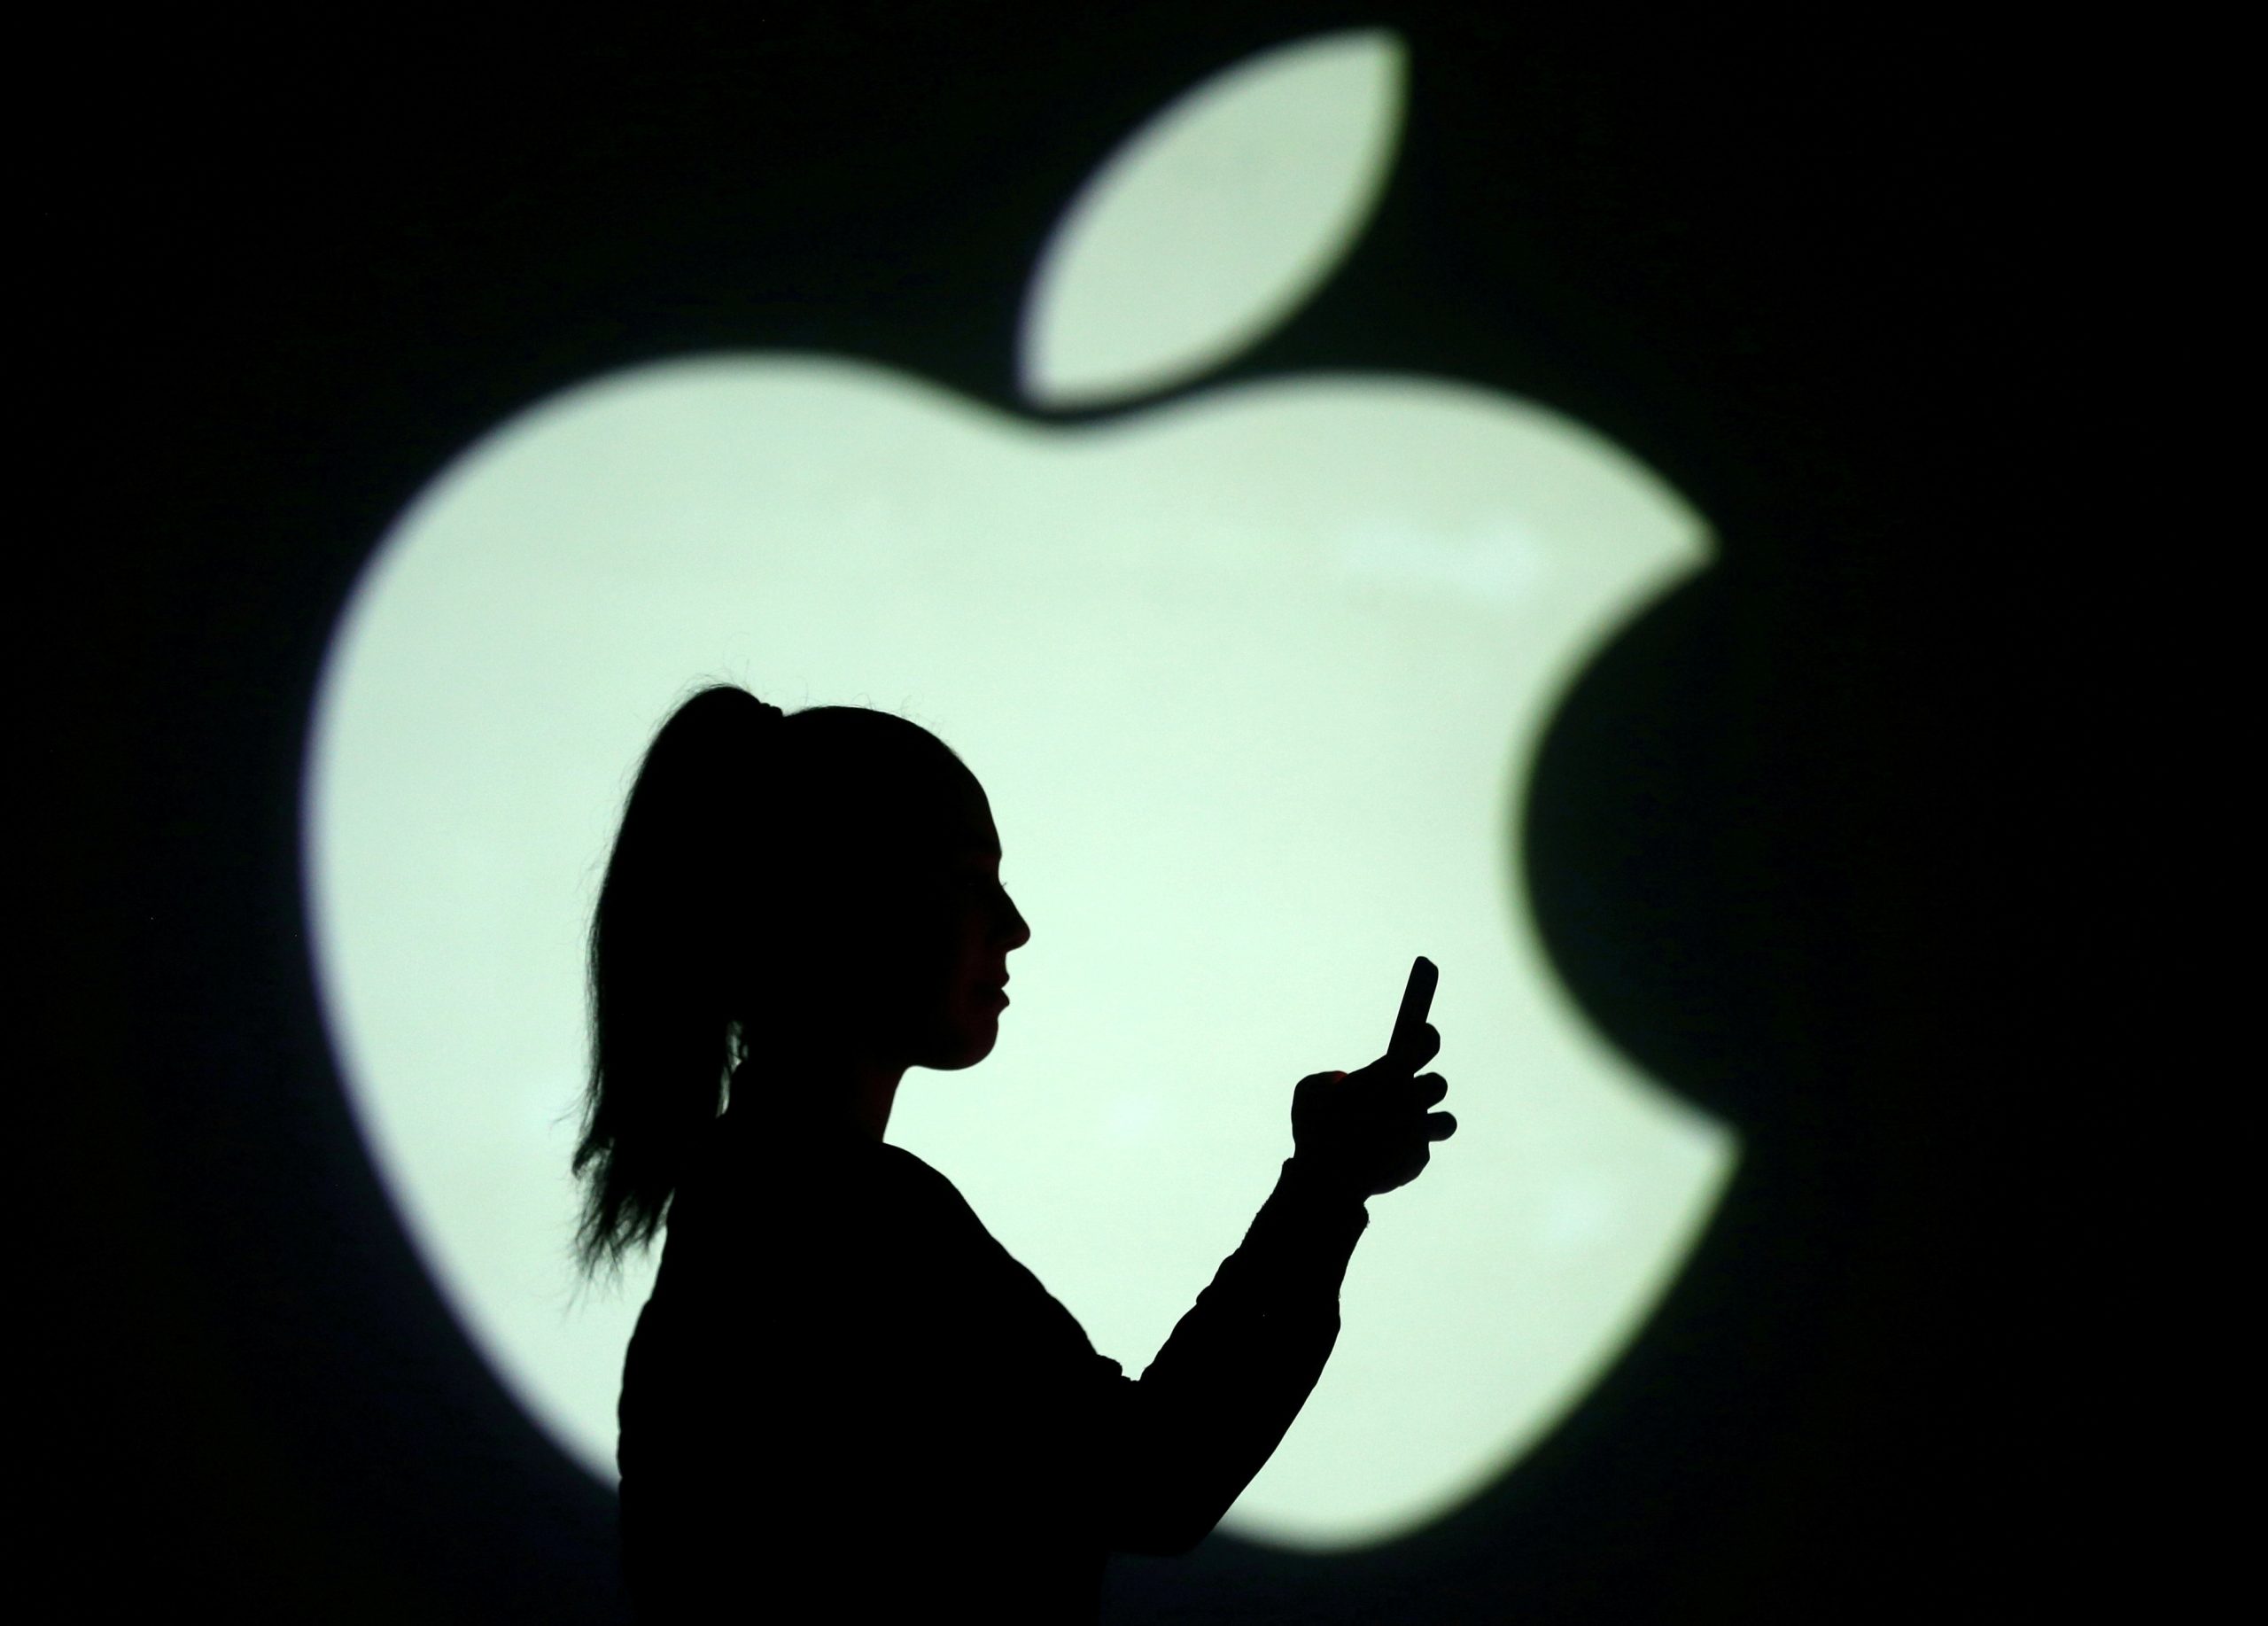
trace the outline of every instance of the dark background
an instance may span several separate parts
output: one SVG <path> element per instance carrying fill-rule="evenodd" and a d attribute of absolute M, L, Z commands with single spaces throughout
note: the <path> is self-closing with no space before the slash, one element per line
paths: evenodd
<path fill-rule="evenodd" d="M 39 1032 L 33 1094 L 65 1111 L 34 1168 L 65 1194 L 20 1232 L 62 1268 L 30 1325 L 52 1375 L 27 1392 L 39 1560 L 91 1607 L 194 1601 L 247 1619 L 597 1622 L 619 1619 L 610 1504 L 523 1420 L 454 1328 L 398 1231 L 335 1085 L 304 942 L 295 820 L 308 707 L 331 621 L 377 537 L 447 456 L 530 401 L 605 370 L 695 349 L 806 347 L 882 360 L 1011 411 L 1015 314 L 1044 232 L 1095 163 L 1182 88 L 1268 43 L 1355 23 L 1394 26 L 1411 50 L 1410 123 L 1387 193 L 1346 263 L 1304 309 L 1217 377 L 1362 369 L 1468 378 L 1566 409 L 1635 452 L 1717 523 L 1722 563 L 1651 611 L 1588 675 L 1554 727 L 1534 782 L 1529 869 L 1552 949 L 1589 1008 L 1648 1069 L 1740 1124 L 1748 1154 L 1734 1192 L 1665 1309 L 1583 1409 L 1472 1508 L 1377 1552 L 1293 1563 L 1218 1537 L 1189 1560 L 1115 1562 L 1110 1619 L 1595 1622 L 1981 1618 L 2096 1575 L 2106 1560 L 2070 1527 L 2080 1451 L 2051 1421 L 2070 1381 L 2040 1288 L 2071 1243 L 2052 1132 L 2092 1085 L 2046 1057 L 2067 997 L 2036 957 L 2048 877 L 2086 859 L 2097 838 L 2057 805 L 2047 627 L 2075 603 L 2047 508 L 2040 268 L 2056 264 L 2085 159 L 2039 45 L 1958 25 L 1550 15 L 1431 5 L 1136 7 L 1060 18 L 988 5 L 766 7 L 715 32 L 574 32 L 561 20 L 439 29 L 221 27 L 66 40 L 30 104 L 34 288 L 21 347 L 54 414 L 33 478 L 51 492 L 20 548 L 44 561 L 22 619 L 31 763 L 43 844 L 29 891 L 65 910 L 19 979 Z"/>

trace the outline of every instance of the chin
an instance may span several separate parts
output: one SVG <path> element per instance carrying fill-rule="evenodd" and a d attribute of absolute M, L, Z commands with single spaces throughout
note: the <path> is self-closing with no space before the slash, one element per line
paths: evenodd
<path fill-rule="evenodd" d="M 998 1033 L 997 1023 L 987 1020 L 959 1031 L 932 1050 L 933 1058 L 923 1064 L 938 1070 L 960 1070 L 975 1065 L 990 1054 L 997 1043 Z"/>

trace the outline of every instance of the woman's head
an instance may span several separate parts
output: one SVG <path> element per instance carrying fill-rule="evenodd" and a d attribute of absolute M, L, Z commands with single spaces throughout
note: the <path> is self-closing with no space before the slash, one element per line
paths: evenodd
<path fill-rule="evenodd" d="M 787 819 L 763 821 L 751 930 L 742 940 L 734 1015 L 746 1058 L 796 1064 L 812 1050 L 850 1047 L 888 1065 L 958 1069 L 980 1062 L 994 1045 L 1006 953 L 1029 938 L 1029 928 L 998 883 L 1000 841 L 983 786 L 943 742 L 902 718 L 858 708 L 822 708 L 781 720 L 782 764 L 814 789 L 791 804 Z"/>
<path fill-rule="evenodd" d="M 789 1088 L 820 1058 L 854 1056 L 867 1069 L 967 1068 L 993 1047 L 1007 955 L 1030 931 L 998 883 L 998 840 L 981 785 L 943 741 L 905 719 L 858 707 L 819 707 L 785 716 L 736 687 L 699 691 L 665 721 L 640 766 L 605 875 L 590 939 L 592 1066 L 574 1170 L 586 1183 L 578 1246 L 586 1270 L 651 1241 L 693 1149 L 724 1103 L 728 1075 L 744 1060 L 773 1087 Z"/>

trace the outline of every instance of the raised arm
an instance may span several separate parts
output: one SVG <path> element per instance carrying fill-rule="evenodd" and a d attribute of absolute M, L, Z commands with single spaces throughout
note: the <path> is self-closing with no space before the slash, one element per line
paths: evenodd
<path fill-rule="evenodd" d="M 1415 1071 L 1439 1051 L 1439 1035 L 1429 1023 L 1412 1023 L 1384 1056 L 1363 1070 L 1311 1074 L 1295 1087 L 1292 1112 L 1295 1148 L 1238 1250 L 1226 1260 L 1138 1381 L 1124 1378 L 1115 1362 L 1102 1361 L 1107 1527 L 1112 1546 L 1144 1554 L 1185 1552 L 1211 1530 L 1279 1443 L 1321 1373 L 1339 1329 L 1338 1292 L 1353 1248 L 1368 1222 L 1366 1199 L 1409 1183 L 1426 1166 L 1432 1144 L 1455 1132 L 1450 1114 L 1429 1111 L 1447 1093 L 1441 1075 Z"/>

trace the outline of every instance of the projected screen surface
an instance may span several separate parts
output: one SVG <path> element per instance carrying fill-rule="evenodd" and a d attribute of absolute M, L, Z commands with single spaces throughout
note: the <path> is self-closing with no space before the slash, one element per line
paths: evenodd
<path fill-rule="evenodd" d="M 1032 927 L 996 1052 L 969 1073 L 908 1075 L 889 1133 L 957 1183 L 990 1228 L 1080 1319 L 1098 1348 L 1138 1373 L 1239 1239 L 1289 1149 L 1290 1088 L 1302 1074 L 1378 1055 L 1413 953 L 1442 968 L 1433 1014 L 1460 1130 L 1425 1180 L 1379 1201 L 1345 1286 L 1340 1342 L 1291 1435 L 1229 1515 L 1239 1534 L 1298 1548 L 1358 1546 L 1423 1525 L 1486 1486 L 1583 1396 L 1643 1321 L 1710 1215 L 1737 1155 L 1732 1132 L 1640 1071 L 1576 1009 L 1531 921 L 1518 862 L 1523 786 L 1542 732 L 1568 687 L 1635 615 L 1709 562 L 1706 523 L 1666 482 L 1582 424 L 1499 393 L 1418 377 L 1301 376 L 1139 400 L 1248 343 L 1326 269 L 1368 205 L 1391 134 L 1392 42 L 1369 35 L 1270 54 L 1167 110 L 1068 212 L 1029 296 L 1025 388 L 1031 401 L 1125 407 L 1088 422 L 1016 417 L 873 363 L 803 354 L 718 353 L 609 375 L 529 407 L 443 468 L 383 540 L 334 634 L 307 765 L 307 851 L 317 970 L 357 1115 L 415 1242 L 469 1334 L 524 1407 L 593 1474 L 610 1477 L 622 1354 L 651 1269 L 608 1298 L 571 1303 L 570 1152 L 585 1055 L 583 935 L 631 770 L 670 706 L 703 680 L 729 679 L 780 704 L 865 704 L 905 714 L 943 736 L 985 783 L 1005 846 L 1003 875 Z M 1144 331 L 1109 338 L 1111 292 L 1158 231 L 1121 230 L 1122 209 L 1229 222 L 1218 189 L 1270 185 L 1268 164 L 1331 166 L 1304 209 L 1252 214 L 1253 239 Z M 1258 136 L 1310 104 L 1355 133 L 1269 156 Z"/>

